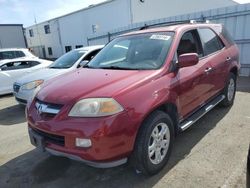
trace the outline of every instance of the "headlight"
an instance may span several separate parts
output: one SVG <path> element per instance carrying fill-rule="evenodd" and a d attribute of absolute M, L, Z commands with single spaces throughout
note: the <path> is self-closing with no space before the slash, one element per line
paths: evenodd
<path fill-rule="evenodd" d="M 21 88 L 23 90 L 30 90 L 36 88 L 44 82 L 44 80 L 36 80 L 34 81 L 33 81 L 23 85 Z"/>
<path fill-rule="evenodd" d="M 111 115 L 118 113 L 124 110 L 121 105 L 111 98 L 90 98 L 88 99 L 83 99 L 79 101 L 74 105 L 69 114 L 69 116 L 74 117 L 99 117 Z"/>

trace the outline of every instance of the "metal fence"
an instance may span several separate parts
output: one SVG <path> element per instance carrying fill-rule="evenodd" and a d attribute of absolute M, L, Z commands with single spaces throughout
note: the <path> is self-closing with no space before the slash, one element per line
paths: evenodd
<path fill-rule="evenodd" d="M 125 27 L 110 31 L 111 32 L 101 34 L 97 36 L 93 36 L 87 39 L 88 45 L 104 44 L 108 43 L 112 39 L 116 37 L 121 34 L 132 31 L 137 30 L 145 25 L 150 25 L 162 23 L 166 22 L 188 20 L 210 20 L 211 22 L 224 24 L 229 31 L 232 35 L 240 50 L 241 71 L 240 74 L 244 76 L 250 76 L 250 4 L 246 4 L 233 6 L 222 8 L 214 9 L 206 11 L 176 16 L 145 22 L 133 24 Z"/>

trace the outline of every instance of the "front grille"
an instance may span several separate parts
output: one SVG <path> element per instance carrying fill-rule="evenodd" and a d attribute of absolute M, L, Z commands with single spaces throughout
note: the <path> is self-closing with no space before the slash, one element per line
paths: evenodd
<path fill-rule="evenodd" d="M 18 93 L 20 89 L 21 86 L 16 84 L 14 84 L 13 87 L 14 92 Z"/>
<path fill-rule="evenodd" d="M 55 104 L 42 101 L 36 98 L 36 100 L 35 105 L 37 110 L 41 117 L 45 120 L 49 120 L 57 115 L 63 106 L 64 105 L 59 104 Z"/>
<path fill-rule="evenodd" d="M 51 134 L 41 131 L 37 129 L 32 128 L 33 131 L 37 134 L 43 137 L 45 142 L 50 143 L 52 143 L 60 146 L 64 146 L 65 144 L 65 140 L 63 136 L 59 136 L 57 135 Z"/>

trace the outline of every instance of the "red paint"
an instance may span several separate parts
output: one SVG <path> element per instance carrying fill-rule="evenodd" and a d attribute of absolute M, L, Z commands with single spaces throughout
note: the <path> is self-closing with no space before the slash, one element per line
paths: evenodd
<path fill-rule="evenodd" d="M 168 103 L 174 104 L 177 107 L 179 118 L 184 118 L 198 107 L 223 89 L 229 72 L 234 66 L 239 71 L 238 50 L 236 46 L 231 46 L 222 38 L 226 46 L 220 51 L 207 57 L 200 59 L 198 63 L 192 66 L 184 67 L 172 72 L 170 71 L 170 67 L 182 34 L 189 29 L 194 29 L 198 27 L 204 27 L 204 24 L 187 24 L 168 27 L 145 30 L 132 33 L 126 35 L 145 33 L 149 32 L 174 31 L 175 33 L 171 49 L 164 65 L 158 70 L 115 70 L 93 69 L 83 69 L 71 72 L 51 80 L 43 87 L 37 95 L 38 99 L 47 103 L 62 104 L 63 106 L 59 113 L 53 118 L 45 118 L 39 115 L 34 105 L 35 101 L 28 105 L 27 118 L 29 126 L 48 133 L 65 136 L 65 145 L 64 147 L 53 144 L 48 144 L 47 147 L 60 151 L 76 155 L 86 160 L 97 161 L 110 161 L 129 156 L 132 152 L 138 129 L 143 121 L 153 110 L 162 105 Z M 93 118 L 74 118 L 68 117 L 68 113 L 76 102 L 84 98 L 92 98 L 95 97 L 113 97 L 125 110 L 118 114 L 109 117 Z M 76 137 L 89 138 L 92 140 L 93 146 L 87 149 L 76 148 L 74 141 Z M 206 74 L 205 70 L 210 67 L 214 68 L 211 73 Z M 228 55 L 233 59 L 229 62 L 225 62 Z M 186 56 L 186 61 L 193 61 L 195 57 L 187 58 Z"/>

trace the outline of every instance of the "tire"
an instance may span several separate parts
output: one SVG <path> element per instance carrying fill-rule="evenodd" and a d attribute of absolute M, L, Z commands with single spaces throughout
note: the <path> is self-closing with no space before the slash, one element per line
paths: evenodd
<path fill-rule="evenodd" d="M 230 73 L 229 76 L 228 81 L 227 79 L 226 85 L 223 91 L 223 96 L 224 94 L 225 98 L 221 103 L 221 106 L 226 107 L 228 107 L 232 105 L 234 101 L 236 90 L 236 75 L 232 73 Z"/>
<path fill-rule="evenodd" d="M 141 126 L 136 141 L 134 150 L 131 159 L 132 164 L 136 171 L 141 173 L 145 175 L 153 175 L 157 173 L 162 170 L 168 161 L 172 150 L 174 138 L 174 127 L 173 122 L 169 115 L 161 111 L 155 111 L 147 118 Z M 165 136 L 159 136 L 161 132 Z M 156 134 L 158 129 L 158 139 Z M 158 158 L 156 157 L 156 153 L 158 154 Z M 150 158 L 150 154 L 152 155 Z"/>

